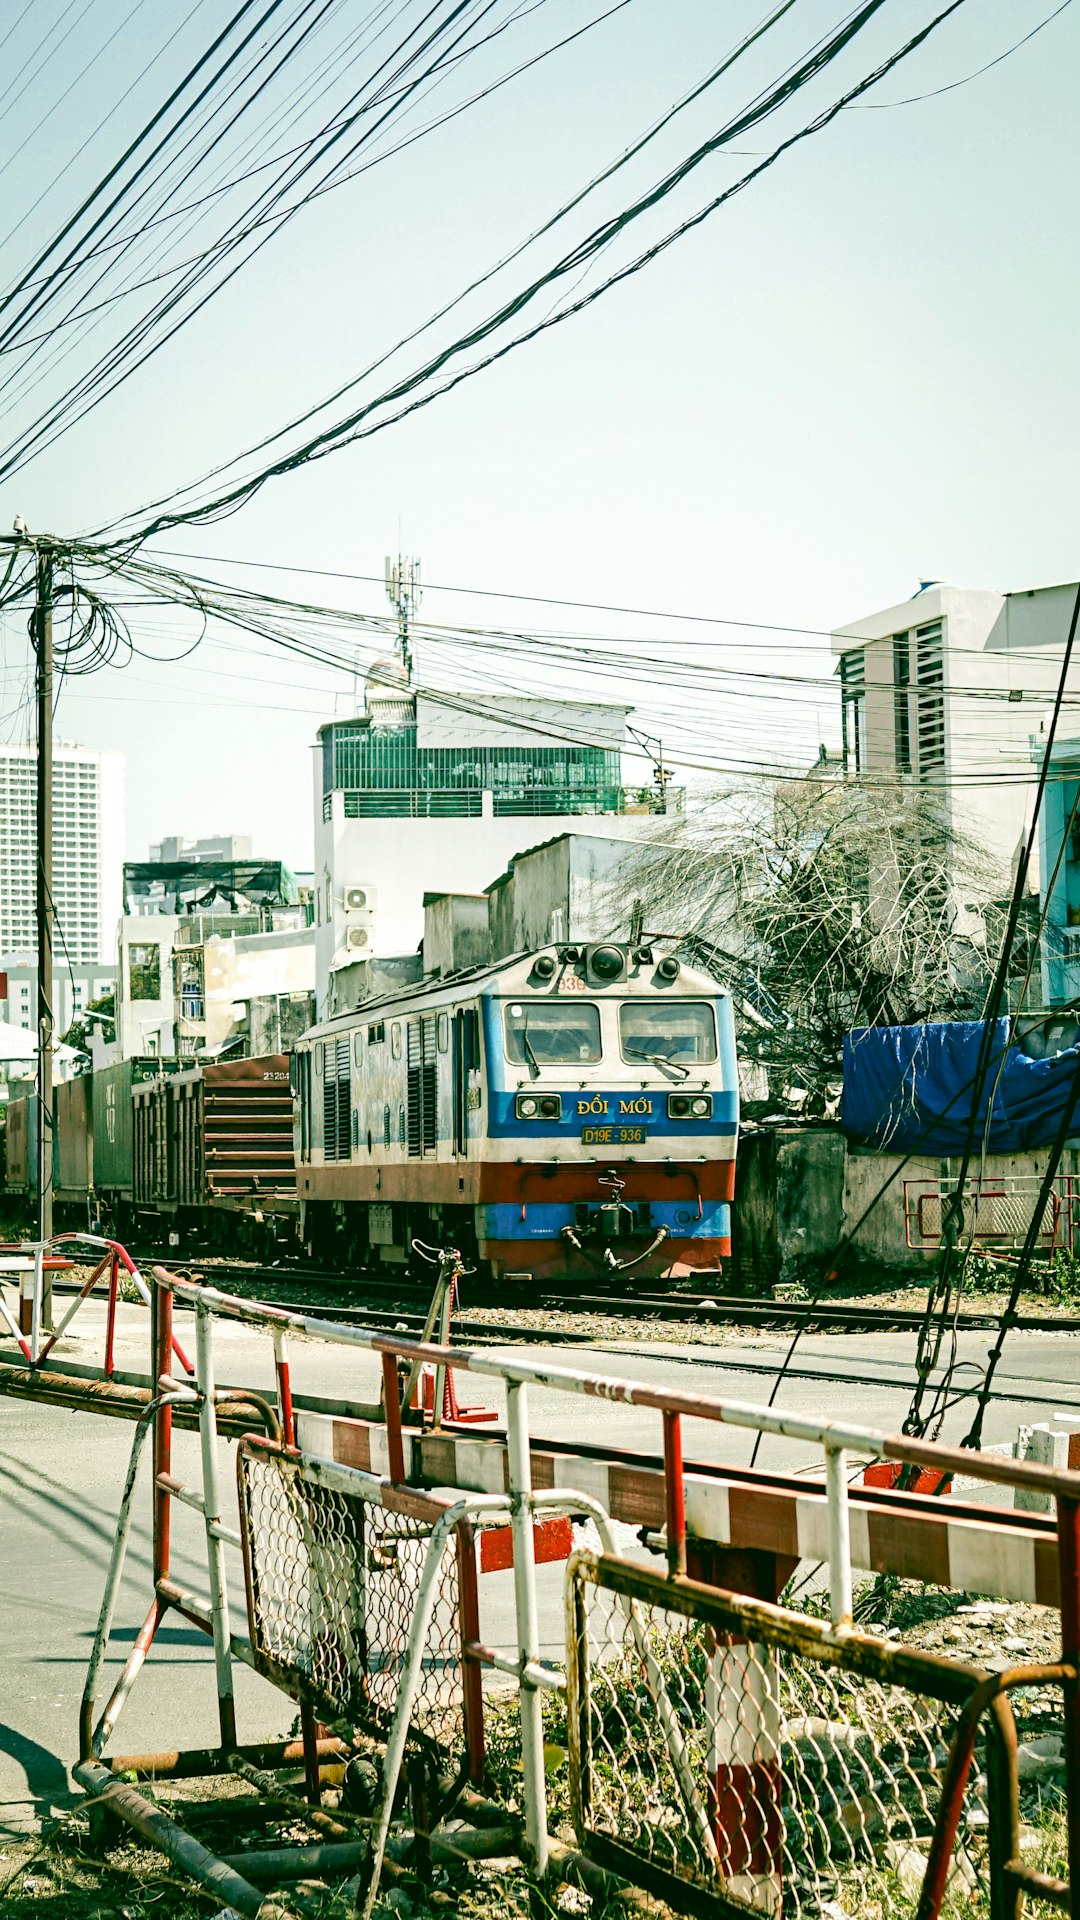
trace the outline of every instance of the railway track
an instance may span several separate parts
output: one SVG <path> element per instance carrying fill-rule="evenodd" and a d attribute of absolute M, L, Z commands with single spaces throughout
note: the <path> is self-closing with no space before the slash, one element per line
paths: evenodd
<path fill-rule="evenodd" d="M 529 1309 L 625 1319 L 751 1328 L 765 1331 L 914 1332 L 923 1324 L 924 1308 L 840 1303 L 781 1301 L 703 1292 L 640 1294 L 629 1297 L 605 1291 L 586 1294 L 549 1288 L 529 1299 Z M 177 1260 L 174 1250 L 140 1254 L 141 1265 L 169 1265 L 224 1288 L 253 1294 L 296 1310 L 389 1330 L 421 1328 L 430 1288 L 427 1279 L 414 1280 L 408 1275 L 351 1275 L 299 1266 L 269 1266 L 213 1258 Z M 473 1317 L 472 1308 L 507 1305 L 505 1294 L 470 1279 L 465 1290 L 466 1302 L 455 1317 L 459 1333 L 476 1331 L 488 1339 L 532 1336 L 546 1340 L 587 1341 L 589 1334 L 564 1327 L 533 1328 Z M 1031 1312 L 1016 1315 L 1013 1331 L 1080 1334 L 1080 1316 Z M 958 1332 L 996 1331 L 999 1315 L 988 1307 L 961 1310 L 954 1321 Z"/>

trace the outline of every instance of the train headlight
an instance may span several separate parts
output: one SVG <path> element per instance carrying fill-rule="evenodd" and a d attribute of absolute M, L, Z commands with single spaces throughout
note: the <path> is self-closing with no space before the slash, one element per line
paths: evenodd
<path fill-rule="evenodd" d="M 557 1094 L 518 1094 L 515 1099 L 515 1114 L 518 1119 L 532 1120 L 540 1118 L 562 1120 L 562 1096 Z"/>
<path fill-rule="evenodd" d="M 586 950 L 587 969 L 590 977 L 602 983 L 614 982 L 625 977 L 627 966 L 625 949 L 613 944 L 589 945 Z"/>
<path fill-rule="evenodd" d="M 713 1114 L 713 1102 L 711 1094 L 669 1094 L 667 1102 L 668 1117 L 673 1119 L 708 1118 Z"/>

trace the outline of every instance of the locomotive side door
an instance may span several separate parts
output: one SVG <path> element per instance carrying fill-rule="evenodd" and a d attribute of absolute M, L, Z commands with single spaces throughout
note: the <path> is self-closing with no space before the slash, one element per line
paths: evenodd
<path fill-rule="evenodd" d="M 452 1033 L 452 1141 L 454 1155 L 466 1156 L 468 1152 L 469 1132 L 468 1120 L 469 1106 L 470 1076 L 479 1065 L 479 1027 L 478 1012 L 475 1007 L 457 1008 L 454 1013 Z"/>
<path fill-rule="evenodd" d="M 465 1010 L 459 1007 L 455 1011 L 453 1019 L 452 1044 L 452 1141 L 454 1154 L 460 1156 L 467 1152 L 467 1119 L 466 1098 L 467 1076 L 465 1045 L 466 1035 Z"/>

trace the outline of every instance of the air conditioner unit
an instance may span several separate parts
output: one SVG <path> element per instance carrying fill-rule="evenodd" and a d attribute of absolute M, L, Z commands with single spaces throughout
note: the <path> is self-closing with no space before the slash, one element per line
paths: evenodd
<path fill-rule="evenodd" d="M 364 927 L 354 927 L 348 929 L 346 933 L 346 946 L 352 950 L 363 950 L 370 946 L 372 938 L 371 929 Z"/>
<path fill-rule="evenodd" d="M 344 904 L 347 913 L 371 912 L 377 904 L 377 897 L 374 888 L 355 886 L 346 888 L 344 894 Z"/>

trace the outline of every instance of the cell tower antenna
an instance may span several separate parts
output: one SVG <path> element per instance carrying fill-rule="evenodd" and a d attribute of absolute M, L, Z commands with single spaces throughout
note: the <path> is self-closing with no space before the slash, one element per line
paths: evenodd
<path fill-rule="evenodd" d="M 421 577 L 421 563 L 418 556 L 404 557 L 399 553 L 396 560 L 387 555 L 385 562 L 385 576 L 387 596 L 398 615 L 398 645 L 408 681 L 412 682 L 415 660 L 411 632 L 411 624 L 415 618 L 422 600 Z"/>

